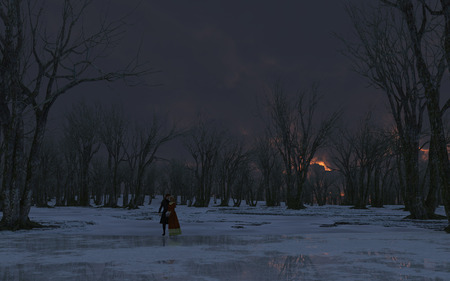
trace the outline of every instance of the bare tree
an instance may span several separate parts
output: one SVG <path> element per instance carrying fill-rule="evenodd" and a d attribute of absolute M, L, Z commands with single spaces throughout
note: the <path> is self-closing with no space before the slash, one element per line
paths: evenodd
<path fill-rule="evenodd" d="M 161 176 L 160 169 L 157 165 L 153 165 L 147 172 L 145 177 L 144 180 L 144 190 L 145 194 L 149 195 L 148 198 L 149 196 L 148 204 L 151 205 L 152 201 L 155 197 L 155 195 L 157 191 L 157 182 Z"/>
<path fill-rule="evenodd" d="M 352 45 L 348 45 L 348 54 L 352 57 L 358 72 L 369 79 L 373 85 L 383 90 L 389 102 L 390 110 L 395 122 L 399 145 L 399 152 L 401 156 L 403 173 L 406 189 L 405 203 L 410 211 L 413 218 L 423 219 L 434 216 L 434 209 L 426 208 L 424 195 L 421 189 L 419 166 L 420 139 L 422 135 L 423 114 L 426 107 L 424 92 L 421 86 L 416 68 L 416 58 L 413 51 L 413 45 L 409 37 L 407 28 L 391 9 L 380 8 L 368 12 L 353 6 L 349 6 L 348 11 L 359 39 L 359 43 Z M 443 72 L 438 70 L 434 79 L 440 80 Z"/>
<path fill-rule="evenodd" d="M 303 209 L 302 194 L 308 171 L 311 161 L 318 150 L 323 146 L 340 114 L 334 113 L 320 121 L 317 120 L 316 111 L 318 107 L 319 99 L 317 86 L 313 86 L 310 93 L 300 93 L 292 100 L 289 99 L 279 81 L 273 85 L 269 102 L 269 111 L 271 122 L 268 128 L 269 134 L 273 139 L 274 144 L 281 156 L 284 166 L 284 176 L 287 193 L 287 206 L 291 209 Z"/>
<path fill-rule="evenodd" d="M 60 199 L 56 199 L 60 202 L 59 206 L 73 206 L 77 205 L 76 196 L 78 192 L 78 176 L 79 171 L 78 167 L 78 156 L 75 145 L 72 140 L 67 138 L 67 136 L 63 136 L 60 142 L 59 146 L 59 150 L 63 158 L 63 164 L 64 170 L 62 174 L 64 178 L 63 183 L 60 187 Z"/>
<path fill-rule="evenodd" d="M 51 14 L 53 24 L 46 26 L 45 8 L 49 1 L 1 0 L 0 9 L 0 122 L 5 142 L 5 152 L 3 156 L 3 178 L 1 194 L 3 213 L 1 224 L 2 228 L 15 229 L 37 226 L 29 220 L 28 214 L 30 210 L 32 187 L 39 160 L 39 152 L 43 139 L 49 113 L 56 100 L 62 95 L 83 83 L 102 81 L 114 81 L 134 77 L 148 73 L 148 69 L 144 68 L 132 59 L 129 65 L 113 70 L 103 70 L 100 60 L 120 39 L 124 26 L 122 21 L 110 22 L 102 21 L 93 28 L 83 27 L 83 16 L 92 1 L 87 0 L 79 1 L 64 0 L 50 3 L 61 11 L 59 21 Z M 25 127 L 29 127 L 31 134 L 30 143 L 25 137 Z"/>
<path fill-rule="evenodd" d="M 331 161 L 333 168 L 343 176 L 343 182 L 344 204 L 354 206 L 354 208 L 362 209 L 366 208 L 367 203 L 378 207 L 382 206 L 382 193 L 385 190 L 382 185 L 387 179 L 391 170 L 392 145 L 390 140 L 382 130 L 378 128 L 371 119 L 370 113 L 362 121 L 358 128 L 353 133 L 343 129 L 333 140 L 333 148 L 331 152 Z"/>
<path fill-rule="evenodd" d="M 244 149 L 243 144 L 230 138 L 225 141 L 219 152 L 218 179 L 219 190 L 221 201 L 220 206 L 228 206 L 231 195 L 231 191 L 235 182 L 237 178 L 239 168 L 241 167 L 241 163 L 245 161 L 248 157 L 248 155 Z"/>
<path fill-rule="evenodd" d="M 340 130 L 338 134 L 333 138 L 331 154 L 331 163 L 334 167 L 332 169 L 337 171 L 342 175 L 343 181 L 343 200 L 342 204 L 347 205 L 353 205 L 356 201 L 354 197 L 357 186 L 357 170 L 358 164 L 356 160 L 354 149 L 354 137 L 349 131 L 345 130 Z"/>
<path fill-rule="evenodd" d="M 166 172 L 167 180 L 169 183 L 169 193 L 175 196 L 177 199 L 179 194 L 180 198 L 180 205 L 187 205 L 187 200 L 189 196 L 190 190 L 190 186 L 189 171 L 187 166 L 185 162 L 181 160 L 177 159 L 172 159 L 168 164 L 166 168 Z"/>
<path fill-rule="evenodd" d="M 179 136 L 180 134 L 174 125 L 167 130 L 165 125 L 154 115 L 152 122 L 147 127 L 141 128 L 137 124 L 134 137 L 130 143 L 131 147 L 128 148 L 127 155 L 127 161 L 132 173 L 129 175 L 133 177 L 134 192 L 132 193 L 132 197 L 129 203 L 129 208 L 136 208 L 144 203 L 145 196 L 143 182 L 144 184 L 144 178 L 148 170 L 159 158 L 157 154 L 161 146 Z"/>
<path fill-rule="evenodd" d="M 65 194 L 66 186 L 64 186 L 64 182 L 67 177 L 66 173 L 68 173 L 64 164 L 64 153 L 62 153 L 62 148 L 61 150 L 62 144 L 60 143 L 54 146 L 54 148 L 57 154 L 57 158 L 56 156 L 54 160 L 55 168 L 55 176 L 56 180 L 55 187 L 55 194 L 54 192 L 55 200 L 55 206 L 63 206 L 63 198 Z"/>
<path fill-rule="evenodd" d="M 244 161 L 241 170 L 241 175 L 238 182 L 244 189 L 246 204 L 252 207 L 256 207 L 259 200 L 263 199 L 263 190 L 256 180 L 255 171 L 254 167 L 250 161 Z"/>
<path fill-rule="evenodd" d="M 81 103 L 74 106 L 73 110 L 66 115 L 66 123 L 64 127 L 64 132 L 66 140 L 71 144 L 71 148 L 75 150 L 78 169 L 77 168 L 79 179 L 79 189 L 78 204 L 81 206 L 90 206 L 89 174 L 93 156 L 100 150 L 99 127 L 99 118 L 98 109 L 89 107 L 85 103 Z"/>
<path fill-rule="evenodd" d="M 363 122 L 355 134 L 354 143 L 355 157 L 358 165 L 357 176 L 357 187 L 354 191 L 355 204 L 355 208 L 365 208 L 368 203 L 371 188 L 378 179 L 377 169 L 381 164 L 385 158 L 389 148 L 388 144 L 378 128 L 376 128 L 368 116 Z"/>
<path fill-rule="evenodd" d="M 239 207 L 244 199 L 248 205 L 256 205 L 257 201 L 257 193 L 254 187 L 259 188 L 255 184 L 254 179 L 251 174 L 252 170 L 250 166 L 250 161 L 243 161 L 240 165 L 237 176 L 236 183 L 232 189 L 232 198 L 234 207 Z"/>
<path fill-rule="evenodd" d="M 107 187 L 109 182 L 110 176 L 107 165 L 105 163 L 104 159 L 100 158 L 97 158 L 92 160 L 91 181 L 93 188 L 92 192 L 94 196 L 94 203 L 97 205 L 102 205 L 106 201 L 106 197 Z"/>
<path fill-rule="evenodd" d="M 255 163 L 260 175 L 260 185 L 263 189 L 265 193 L 266 206 L 279 206 L 280 204 L 282 187 L 282 181 L 281 177 L 282 171 L 280 159 L 277 153 L 276 149 L 271 142 L 269 137 L 265 136 L 257 139 L 256 141 L 253 155 L 255 159 Z"/>
<path fill-rule="evenodd" d="M 110 176 L 109 179 L 109 201 L 104 205 L 112 207 L 117 207 L 117 202 L 120 195 L 119 166 L 121 162 L 125 161 L 125 155 L 126 137 L 128 125 L 124 117 L 123 111 L 118 106 L 114 106 L 108 111 L 103 111 L 102 122 L 102 126 L 99 130 L 101 142 L 104 144 L 108 153 L 108 168 Z M 128 201 L 126 201 L 124 205 L 128 204 Z"/>
<path fill-rule="evenodd" d="M 219 159 L 219 152 L 223 144 L 223 133 L 215 128 L 212 124 L 208 124 L 203 121 L 199 121 L 197 125 L 190 132 L 185 141 L 185 146 L 188 150 L 194 162 L 191 166 L 193 170 L 196 183 L 196 193 L 194 207 L 205 207 L 209 206 L 212 188 L 214 182 L 215 170 L 217 167 Z"/>
<path fill-rule="evenodd" d="M 442 107 L 440 103 L 441 101 L 440 90 L 442 77 L 446 68 L 450 69 L 446 60 L 450 61 L 450 22 L 449 24 L 450 13 L 449 2 L 445 0 L 440 1 L 442 8 L 435 11 L 436 2 L 423 0 L 379 0 L 386 5 L 394 9 L 400 13 L 407 30 L 412 47 L 412 51 L 414 55 L 418 78 L 424 89 L 428 116 L 431 132 L 434 152 L 438 163 L 438 169 L 442 186 L 443 201 L 446 213 L 449 223 L 445 230 L 450 233 L 450 161 L 448 155 L 447 145 L 443 120 L 443 115 L 450 106 L 450 99 L 444 102 Z M 444 43 L 442 47 L 441 38 L 444 38 Z M 431 32 L 432 36 L 428 33 Z"/>
<path fill-rule="evenodd" d="M 33 196 L 34 202 L 38 207 L 49 207 L 48 202 L 49 198 L 53 197 L 54 193 L 57 188 L 58 180 L 57 176 L 58 170 L 58 165 L 60 165 L 57 153 L 59 152 L 53 142 L 54 141 L 47 140 L 44 143 L 40 153 L 40 158 L 39 165 L 36 178 L 36 182 L 34 184 Z"/>
<path fill-rule="evenodd" d="M 389 190 L 394 188 L 391 181 L 390 181 L 395 170 L 394 161 L 395 155 L 392 148 L 393 147 L 392 142 L 389 135 L 379 135 L 378 140 L 382 142 L 379 145 L 379 153 L 380 157 L 377 160 L 374 166 L 373 180 L 370 188 L 369 193 L 370 203 L 371 207 L 375 207 L 382 208 L 386 203 L 386 198 L 385 193 L 392 193 Z"/>
<path fill-rule="evenodd" d="M 308 182 L 312 189 L 312 192 L 317 203 L 320 206 L 326 205 L 329 200 L 329 194 L 331 194 L 331 188 L 335 179 L 332 176 L 331 172 L 325 170 L 323 166 L 317 164 L 313 164 L 310 168 L 310 172 L 308 178 Z"/>

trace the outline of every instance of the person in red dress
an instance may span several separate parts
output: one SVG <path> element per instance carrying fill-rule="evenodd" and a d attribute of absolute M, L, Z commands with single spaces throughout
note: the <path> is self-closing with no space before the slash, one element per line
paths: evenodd
<path fill-rule="evenodd" d="M 170 236 L 179 235 L 181 234 L 181 230 L 179 222 L 177 215 L 175 211 L 176 205 L 176 201 L 174 197 L 170 197 L 170 200 L 168 208 L 168 212 L 170 213 L 168 217 L 168 224 L 169 234 Z"/>

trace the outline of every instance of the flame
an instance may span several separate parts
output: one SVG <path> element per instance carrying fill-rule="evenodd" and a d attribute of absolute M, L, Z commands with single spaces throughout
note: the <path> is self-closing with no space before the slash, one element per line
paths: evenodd
<path fill-rule="evenodd" d="M 428 157 L 429 149 L 421 148 L 420 147 L 420 152 L 422 160 L 427 161 L 428 159 Z"/>
<path fill-rule="evenodd" d="M 324 167 L 325 171 L 332 171 L 324 161 L 319 160 L 315 158 L 311 161 L 311 164 L 316 164 L 321 166 Z"/>
<path fill-rule="evenodd" d="M 428 160 L 429 150 L 428 148 L 419 148 L 420 152 L 420 156 L 422 160 L 426 161 Z M 449 154 L 450 152 L 450 145 L 447 145 L 447 150 Z"/>

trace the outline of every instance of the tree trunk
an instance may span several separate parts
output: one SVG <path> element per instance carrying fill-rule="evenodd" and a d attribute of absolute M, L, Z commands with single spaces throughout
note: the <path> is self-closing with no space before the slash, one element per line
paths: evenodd
<path fill-rule="evenodd" d="M 4 156 L 4 169 L 2 187 L 2 201 L 3 216 L 0 224 L 0 228 L 7 229 L 26 229 L 39 226 L 39 225 L 30 221 L 28 216 L 30 211 L 32 200 L 32 191 L 31 187 L 32 177 L 31 168 L 36 162 L 38 147 L 32 146 L 30 150 L 30 157 L 26 160 L 24 150 L 24 124 L 20 117 L 15 116 L 16 120 L 10 123 L 9 126 L 4 126 L 4 138 L 6 146 Z M 26 165 L 27 169 L 23 169 Z"/>
<path fill-rule="evenodd" d="M 124 188 L 122 204 L 123 207 L 128 207 L 129 197 L 130 185 L 127 183 L 125 183 Z"/>
<path fill-rule="evenodd" d="M 81 169 L 81 175 L 79 199 L 79 205 L 82 206 L 90 206 L 89 186 L 88 181 L 89 166 L 89 162 L 85 161 L 83 161 Z"/>
<path fill-rule="evenodd" d="M 435 211 L 438 205 L 439 191 L 439 184 L 438 177 L 439 179 L 439 174 L 437 170 L 437 162 L 435 150 L 432 142 L 430 142 L 428 157 L 428 163 L 429 185 L 428 194 L 426 198 L 425 205 L 426 210 L 429 218 L 433 218 L 436 216 Z"/>

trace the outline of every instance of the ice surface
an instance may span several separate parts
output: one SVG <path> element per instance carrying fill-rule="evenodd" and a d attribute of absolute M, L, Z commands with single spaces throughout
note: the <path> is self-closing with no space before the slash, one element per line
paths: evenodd
<path fill-rule="evenodd" d="M 99 208 L 32 208 L 31 219 L 57 228 L 37 229 L 29 231 L 0 232 L 0 280 L 233 280 L 450 280 L 450 236 L 441 231 L 446 221 L 412 221 L 403 219 L 407 214 L 394 205 L 381 209 L 355 210 L 342 206 L 311 207 L 297 211 L 260 206 L 256 207 L 224 208 L 217 207 L 201 208 L 176 207 L 183 234 L 177 237 L 162 237 L 157 210 L 160 202 L 154 200 L 153 205 L 134 210 Z M 441 207 L 437 212 L 444 214 Z"/>

